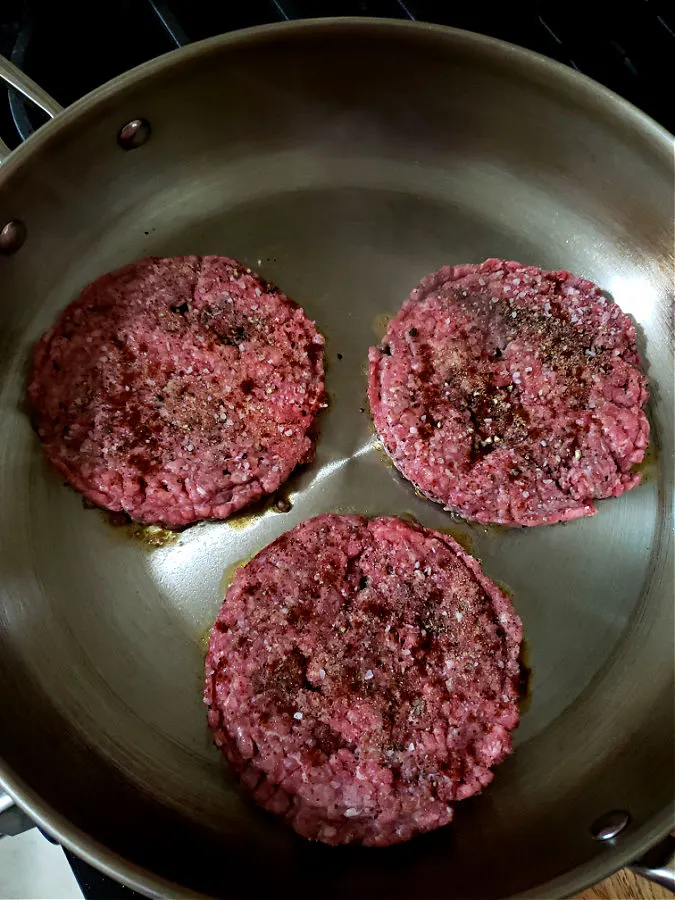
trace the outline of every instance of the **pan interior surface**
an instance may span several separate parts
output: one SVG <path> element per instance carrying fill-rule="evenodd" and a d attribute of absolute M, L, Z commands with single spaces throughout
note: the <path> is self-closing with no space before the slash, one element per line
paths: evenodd
<path fill-rule="evenodd" d="M 547 62 L 488 40 L 442 29 L 363 22 L 271 28 L 213 41 L 148 66 L 66 114 L 11 159 L 0 174 L 0 219 L 21 218 L 29 235 L 20 253 L 0 260 L 0 571 L 0 749 L 7 785 L 67 842 L 93 861 L 146 891 L 241 896 L 272 889 L 302 893 L 321 885 L 322 895 L 495 897 L 562 894 L 615 868 L 656 836 L 672 793 L 672 356 L 669 295 L 672 259 L 672 175 L 666 141 L 656 127 L 613 96 Z M 201 692 L 206 639 L 232 569 L 296 523 L 324 511 L 407 515 L 466 540 L 489 576 L 506 585 L 523 620 L 531 679 L 514 753 L 483 796 L 457 806 L 455 825 L 391 850 L 332 849 L 304 842 L 241 795 L 208 735 Z M 327 339 L 329 409 L 320 417 L 316 460 L 291 478 L 285 493 L 293 507 L 283 514 L 265 505 L 226 522 L 199 524 L 154 550 L 90 509 L 46 467 L 23 403 L 26 367 L 33 343 L 68 302 L 94 277 L 143 256 L 184 253 L 233 255 L 271 279 L 303 306 Z M 652 444 L 639 489 L 600 504 L 597 516 L 564 525 L 526 530 L 470 525 L 417 496 L 385 460 L 372 427 L 366 397 L 366 351 L 421 277 L 444 264 L 481 261 L 491 255 L 573 272 L 599 283 L 635 318 L 652 388 Z M 612 848 L 592 842 L 588 826 L 611 808 L 629 810 L 632 826 Z M 153 134 L 145 146 L 126 153 L 114 141 L 121 124 L 143 115 Z"/>

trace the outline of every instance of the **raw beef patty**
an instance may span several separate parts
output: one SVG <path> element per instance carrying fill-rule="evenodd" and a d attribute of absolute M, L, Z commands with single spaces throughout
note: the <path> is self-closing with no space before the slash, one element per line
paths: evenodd
<path fill-rule="evenodd" d="M 66 310 L 35 347 L 28 391 L 35 426 L 48 458 L 60 474 L 92 503 L 113 511 L 123 511 L 136 521 L 177 527 L 205 518 L 224 518 L 282 485 L 297 464 L 310 460 L 314 446 L 308 432 L 324 398 L 323 339 L 301 309 L 275 287 L 233 259 L 222 257 L 147 258 L 96 280 Z"/>
<path fill-rule="evenodd" d="M 491 769 L 511 751 L 510 731 L 519 724 L 518 688 L 521 624 L 506 596 L 483 573 L 478 563 L 451 538 L 396 518 L 367 519 L 350 515 L 322 515 L 301 524 L 275 541 L 237 572 L 212 631 L 207 657 L 205 697 L 215 740 L 259 805 L 282 816 L 300 835 L 332 844 L 391 845 L 450 822 L 454 803 L 480 791 L 493 777 Z"/>
<path fill-rule="evenodd" d="M 650 427 L 643 411 L 647 398 L 647 380 L 640 367 L 632 321 L 592 283 L 562 271 L 552 272 L 491 258 L 482 264 L 445 267 L 423 279 L 391 322 L 381 345 L 370 350 L 369 398 L 376 428 L 396 467 L 427 496 L 470 520 L 515 525 L 545 525 L 596 513 L 593 500 L 621 494 L 639 484 L 640 476 L 631 468 L 643 459 Z"/>

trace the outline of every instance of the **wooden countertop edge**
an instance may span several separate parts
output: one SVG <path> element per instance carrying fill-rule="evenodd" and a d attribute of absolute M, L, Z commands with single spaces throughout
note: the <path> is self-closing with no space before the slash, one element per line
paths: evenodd
<path fill-rule="evenodd" d="M 575 900 L 674 900 L 674 895 L 667 889 L 646 880 L 627 869 L 622 869 L 609 878 L 577 895 Z"/>

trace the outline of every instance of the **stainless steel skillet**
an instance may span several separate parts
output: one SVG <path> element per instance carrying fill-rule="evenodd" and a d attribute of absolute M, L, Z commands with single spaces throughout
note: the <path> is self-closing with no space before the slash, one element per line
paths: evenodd
<path fill-rule="evenodd" d="M 0 780 L 35 820 L 92 863 L 149 895 L 257 896 L 265 891 L 326 896 L 479 898 L 566 896 L 639 855 L 671 828 L 673 787 L 672 374 L 672 145 L 669 136 L 635 109 L 598 85 L 539 56 L 483 37 L 438 27 L 370 20 L 324 20 L 247 30 L 190 46 L 125 74 L 60 114 L 4 162 L 0 170 L 0 228 L 14 221 L 0 236 L 0 624 Z M 389 851 L 335 850 L 305 843 L 241 798 L 209 741 L 200 696 L 204 639 L 217 611 L 227 570 L 298 521 L 325 510 L 412 514 L 425 524 L 464 534 L 490 574 L 508 585 L 525 625 L 533 677 L 515 752 L 484 796 L 459 806 L 455 826 Z M 195 527 L 154 552 L 112 527 L 56 480 L 43 463 L 23 407 L 25 368 L 32 343 L 88 280 L 144 254 L 233 254 L 261 271 L 304 305 L 328 339 L 330 409 L 323 417 L 316 461 L 288 486 L 293 508 Z M 393 312 L 421 276 L 446 262 L 479 261 L 491 254 L 571 270 L 602 284 L 637 321 L 654 393 L 650 409 L 655 446 L 640 489 L 603 505 L 594 519 L 524 532 L 468 526 L 417 497 L 382 460 L 371 430 L 365 398 L 364 358 L 385 314 Z M 608 843 L 592 838 L 612 810 L 628 813 L 629 823 Z"/>

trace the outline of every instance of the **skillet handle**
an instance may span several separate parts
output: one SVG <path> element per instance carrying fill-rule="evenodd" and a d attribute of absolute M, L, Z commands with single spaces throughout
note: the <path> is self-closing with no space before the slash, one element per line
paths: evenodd
<path fill-rule="evenodd" d="M 652 848 L 640 859 L 627 867 L 636 874 L 664 887 L 675 893 L 675 837 L 672 832 L 658 844 Z"/>
<path fill-rule="evenodd" d="M 52 119 L 62 111 L 63 107 L 59 104 L 36 83 L 6 58 L 0 55 L 0 79 L 16 89 L 46 113 Z M 4 142 L 0 139 L 0 163 L 12 152 Z"/>

